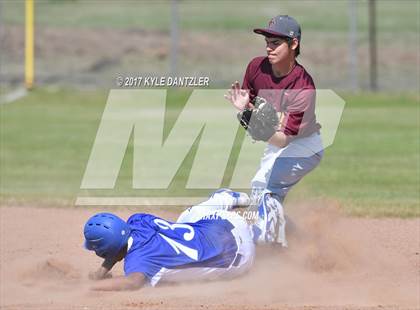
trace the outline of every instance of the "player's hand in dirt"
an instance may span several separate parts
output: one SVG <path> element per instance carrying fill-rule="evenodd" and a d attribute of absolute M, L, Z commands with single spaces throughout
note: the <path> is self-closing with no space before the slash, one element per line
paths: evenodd
<path fill-rule="evenodd" d="M 245 90 L 241 89 L 238 81 L 236 81 L 236 82 L 232 84 L 231 88 L 228 92 L 224 97 L 233 104 L 233 106 L 239 110 L 240 111 L 244 110 L 246 107 L 253 108 L 249 105 L 251 105 L 249 101 L 249 94 L 247 90 Z"/>
<path fill-rule="evenodd" d="M 112 274 L 108 272 L 109 271 L 102 267 L 100 267 L 97 271 L 91 272 L 90 272 L 88 276 L 90 280 L 100 280 L 110 278 L 112 277 Z"/>

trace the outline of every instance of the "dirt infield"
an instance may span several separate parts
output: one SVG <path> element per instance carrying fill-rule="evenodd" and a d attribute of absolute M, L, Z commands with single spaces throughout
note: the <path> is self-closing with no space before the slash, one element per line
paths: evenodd
<path fill-rule="evenodd" d="M 97 267 L 100 261 L 92 254 L 82 248 L 83 237 L 82 228 L 86 219 L 99 209 L 23 207 L 1 207 L 0 211 L 1 227 L 1 248 L 0 309 L 7 309 L 178 309 L 420 309 L 420 219 L 367 219 L 345 218 L 336 213 L 321 208 L 295 216 L 298 229 L 294 236 L 289 238 L 290 247 L 286 250 L 271 247 L 258 249 L 256 267 L 248 274 L 240 278 L 230 281 L 147 288 L 134 292 L 115 292 L 107 293 L 89 291 L 91 282 L 87 279 L 87 272 Z M 168 219 L 174 219 L 178 212 L 161 210 L 153 213 Z M 119 215 L 126 218 L 133 210 L 113 210 Z M 120 264 L 112 274 L 122 274 Z"/>

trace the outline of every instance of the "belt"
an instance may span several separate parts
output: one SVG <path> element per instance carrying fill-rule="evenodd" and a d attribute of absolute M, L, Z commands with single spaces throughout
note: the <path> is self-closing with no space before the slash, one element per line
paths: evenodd
<path fill-rule="evenodd" d="M 240 254 L 238 252 L 232 264 L 232 266 L 236 267 L 239 266 L 239 265 L 241 261 L 243 256 Z"/>

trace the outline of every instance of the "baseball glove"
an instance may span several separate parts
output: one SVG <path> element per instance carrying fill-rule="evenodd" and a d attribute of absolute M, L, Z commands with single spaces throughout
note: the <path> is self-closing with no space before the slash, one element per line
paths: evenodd
<path fill-rule="evenodd" d="M 268 141 L 273 135 L 276 131 L 279 124 L 279 119 L 276 111 L 273 106 L 269 103 L 263 98 L 258 96 L 253 99 L 254 108 L 250 109 L 246 109 L 238 113 L 237 117 L 242 127 L 244 127 L 252 138 L 257 141 Z"/>

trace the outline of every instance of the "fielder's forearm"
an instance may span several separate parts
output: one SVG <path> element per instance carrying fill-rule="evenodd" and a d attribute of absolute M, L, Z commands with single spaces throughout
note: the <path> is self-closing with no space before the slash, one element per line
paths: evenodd
<path fill-rule="evenodd" d="M 285 147 L 288 143 L 288 141 L 287 137 L 283 132 L 277 131 L 268 141 L 269 144 L 276 146 L 280 148 L 281 148 Z"/>

